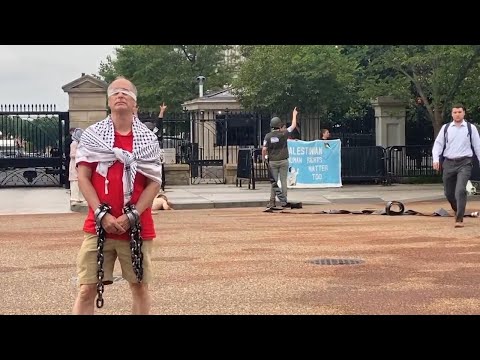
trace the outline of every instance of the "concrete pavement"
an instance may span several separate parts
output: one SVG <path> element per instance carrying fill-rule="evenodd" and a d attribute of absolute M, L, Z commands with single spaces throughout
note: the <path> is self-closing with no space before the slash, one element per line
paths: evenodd
<path fill-rule="evenodd" d="M 390 186 L 374 185 L 345 185 L 340 188 L 302 189 L 289 189 L 288 196 L 290 201 L 295 202 L 301 201 L 304 205 L 319 204 L 365 203 L 394 201 L 411 202 L 444 199 L 442 184 L 395 184 Z M 264 207 L 269 199 L 270 186 L 266 183 L 256 184 L 256 189 L 252 190 L 245 186 L 241 187 L 220 184 L 179 186 L 170 186 L 166 188 L 166 194 L 175 210 L 244 207 Z M 71 213 L 68 190 L 61 188 L 2 188 L 0 192 L 0 214 L 32 214 L 55 213 Z M 85 209 L 76 207 L 74 211 L 85 211 Z"/>
<path fill-rule="evenodd" d="M 392 200 L 401 201 L 416 201 L 444 199 L 442 184 L 415 185 L 405 184 L 397 184 L 392 186 L 372 185 L 345 185 L 340 188 L 302 189 L 288 189 L 288 199 L 293 202 L 302 202 L 306 205 L 312 204 L 347 203 L 383 202 Z M 175 209 L 214 208 L 237 207 L 262 207 L 266 205 L 270 196 L 270 184 L 256 184 L 256 189 L 252 190 L 247 187 L 237 187 L 233 185 L 202 185 L 180 186 L 171 187 L 166 189 L 166 194 Z"/>

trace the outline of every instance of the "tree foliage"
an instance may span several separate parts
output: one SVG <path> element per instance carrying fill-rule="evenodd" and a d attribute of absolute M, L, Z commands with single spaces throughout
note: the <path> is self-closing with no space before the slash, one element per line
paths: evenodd
<path fill-rule="evenodd" d="M 262 110 L 275 111 L 281 113 L 291 111 L 294 106 L 299 106 L 302 111 L 314 112 L 347 111 L 357 99 L 355 88 L 355 61 L 348 57 L 341 54 L 337 47 L 329 45 L 270 45 L 266 46 L 242 46 L 240 50 L 245 59 L 238 73 L 238 77 L 233 82 L 234 90 L 243 106 L 249 110 Z"/>
<path fill-rule="evenodd" d="M 444 122 L 450 119 L 451 106 L 457 102 L 464 103 L 467 107 L 478 106 L 480 98 L 480 85 L 478 81 L 480 74 L 479 60 L 480 56 L 480 45 L 358 45 L 342 47 L 342 53 L 357 60 L 361 67 L 360 76 L 363 90 L 361 94 L 364 98 L 390 95 L 404 100 L 412 106 L 424 106 L 427 111 L 427 115 L 432 123 L 435 136 Z"/>
<path fill-rule="evenodd" d="M 110 82 L 120 75 L 130 79 L 136 86 L 139 93 L 138 102 L 141 109 L 158 109 L 159 104 L 163 102 L 169 106 L 169 110 L 181 110 L 181 103 L 198 97 L 198 87 L 197 76 L 201 75 L 206 77 L 205 90 L 216 90 L 231 82 L 233 70 L 225 61 L 225 52 L 231 46 L 223 45 L 125 45 L 116 49 L 116 56 L 114 60 L 110 57 L 100 65 L 99 74 L 106 82 Z"/>

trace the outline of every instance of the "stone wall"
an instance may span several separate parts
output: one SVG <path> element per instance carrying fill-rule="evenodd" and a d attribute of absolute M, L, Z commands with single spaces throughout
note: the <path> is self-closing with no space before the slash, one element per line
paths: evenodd
<path fill-rule="evenodd" d="M 190 169 L 188 164 L 164 164 L 165 176 L 165 180 L 166 188 L 173 185 L 190 185 Z"/>

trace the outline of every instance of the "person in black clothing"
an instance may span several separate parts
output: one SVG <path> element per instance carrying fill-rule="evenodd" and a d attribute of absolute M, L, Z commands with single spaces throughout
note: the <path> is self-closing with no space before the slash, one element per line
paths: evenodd
<path fill-rule="evenodd" d="M 288 160 L 289 156 L 287 142 L 290 135 L 295 129 L 297 125 L 297 116 L 298 112 L 296 106 L 293 111 L 292 123 L 288 128 L 278 116 L 271 119 L 270 124 L 272 131 L 266 135 L 263 143 L 262 156 L 268 163 L 269 171 L 271 175 L 271 195 L 267 208 L 275 207 L 275 199 L 277 196 L 283 207 L 287 206 L 287 180 L 289 164 Z M 281 190 L 279 192 L 278 183 L 280 177 Z"/>

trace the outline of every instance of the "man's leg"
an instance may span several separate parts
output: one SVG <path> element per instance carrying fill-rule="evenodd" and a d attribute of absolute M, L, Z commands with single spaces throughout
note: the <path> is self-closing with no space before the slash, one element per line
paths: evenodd
<path fill-rule="evenodd" d="M 270 199 L 268 204 L 266 208 L 275 207 L 276 203 L 276 192 L 275 185 L 276 183 L 272 175 L 272 173 L 270 165 L 267 162 L 267 168 L 271 185 Z M 277 183 L 277 187 L 278 189 L 278 185 Z"/>
<path fill-rule="evenodd" d="M 151 257 L 153 240 L 149 240 L 143 240 L 142 246 L 143 260 L 143 278 L 141 283 L 138 283 L 135 273 L 132 266 L 132 259 L 129 241 L 118 241 L 116 247 L 122 271 L 122 277 L 129 282 L 130 287 L 132 294 L 132 314 L 137 315 L 149 315 L 152 302 L 152 298 L 148 286 L 152 278 L 152 270 Z"/>
<path fill-rule="evenodd" d="M 287 204 L 287 200 L 282 191 L 278 185 L 279 174 L 280 170 L 280 165 L 281 161 L 270 161 L 269 164 L 270 177 L 271 185 L 271 198 L 275 199 L 275 195 L 279 200 L 282 206 Z"/>
<path fill-rule="evenodd" d="M 148 288 L 148 284 L 138 283 L 129 283 L 132 294 L 132 315 L 146 315 L 150 314 L 150 311 L 152 302 L 152 298 Z"/>
<path fill-rule="evenodd" d="M 79 290 L 74 304 L 72 313 L 80 315 L 92 315 L 95 309 L 96 285 L 98 280 L 97 275 L 97 235 L 91 234 L 85 234 L 83 242 L 77 258 L 77 267 Z M 113 240 L 107 240 L 104 245 L 104 261 L 103 266 L 104 274 L 104 284 L 111 284 L 113 281 L 113 270 L 116 257 L 113 248 Z"/>
<path fill-rule="evenodd" d="M 442 176 L 444 188 L 444 193 L 453 210 L 457 213 L 457 200 L 455 197 L 455 192 L 457 181 L 457 172 L 453 161 L 445 160 L 443 163 L 443 172 Z"/>
<path fill-rule="evenodd" d="M 79 289 L 73 308 L 72 315 L 93 315 L 94 313 L 95 304 L 96 288 L 96 284 L 84 284 L 80 285 Z"/>
<path fill-rule="evenodd" d="M 286 160 L 282 160 L 280 165 L 279 172 L 281 187 L 282 192 L 285 199 L 288 199 L 287 195 L 288 193 L 287 181 L 288 175 L 289 162 L 287 158 Z"/>
<path fill-rule="evenodd" d="M 466 159 L 458 164 L 457 173 L 457 178 L 455 192 L 455 196 L 457 201 L 457 205 L 456 222 L 463 222 L 463 218 L 465 213 L 467 198 L 466 185 L 471 176 L 472 168 L 472 164 L 470 159 Z"/>

